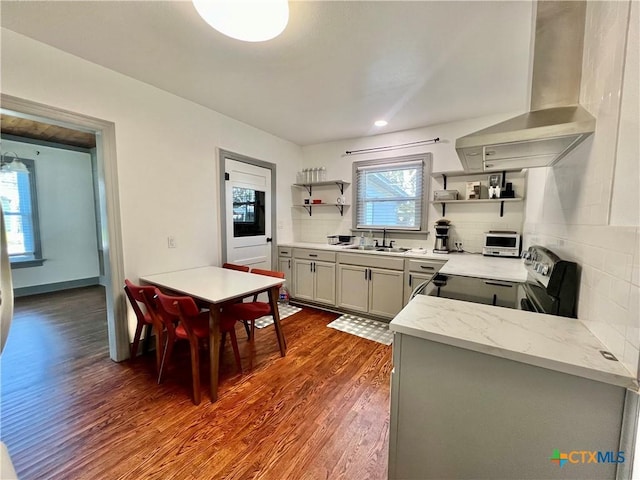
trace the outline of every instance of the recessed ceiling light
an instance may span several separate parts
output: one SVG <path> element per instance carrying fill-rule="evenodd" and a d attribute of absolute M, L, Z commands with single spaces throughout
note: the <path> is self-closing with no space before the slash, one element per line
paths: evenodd
<path fill-rule="evenodd" d="M 269 40 L 278 36 L 286 28 L 289 17 L 288 0 L 191 0 L 198 13 L 211 27 L 228 36 L 242 41 L 257 42 Z"/>
<path fill-rule="evenodd" d="M 383 120 L 378 120 L 374 122 L 374 125 L 378 127 L 382 127 L 387 125 L 388 123 L 387 121 Z"/>

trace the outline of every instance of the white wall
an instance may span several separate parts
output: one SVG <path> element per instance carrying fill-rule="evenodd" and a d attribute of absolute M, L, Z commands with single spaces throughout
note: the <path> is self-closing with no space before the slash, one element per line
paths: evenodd
<path fill-rule="evenodd" d="M 300 167 L 301 149 L 296 145 L 196 104 L 8 30 L 2 28 L 1 77 L 3 93 L 113 122 L 116 130 L 116 148 L 123 242 L 124 270 L 126 276 L 134 280 L 143 274 L 221 263 L 218 162 L 216 149 L 220 148 L 276 164 L 278 200 L 276 215 L 281 228 L 277 232 L 278 241 L 292 241 L 290 185 L 295 182 L 295 173 Z M 177 248 L 167 249 L 168 235 L 176 236 Z"/>
<path fill-rule="evenodd" d="M 13 269 L 12 274 L 15 288 L 26 287 L 99 277 L 98 251 L 95 218 L 91 158 L 87 153 L 30 144 L 2 139 L 2 152 L 16 152 L 21 157 L 35 161 L 35 173 L 42 254 L 45 261 L 42 266 L 26 268 Z"/>
<path fill-rule="evenodd" d="M 328 179 L 341 179 L 352 183 L 352 164 L 356 161 L 432 153 L 433 172 L 461 171 L 462 167 L 455 150 L 455 140 L 459 137 L 515 116 L 524 112 L 510 112 L 503 114 L 404 131 L 303 147 L 304 167 L 326 167 Z M 521 231 L 523 216 L 523 204 L 505 204 L 505 216 L 501 218 L 497 206 L 485 204 L 447 207 L 446 217 L 453 222 L 452 234 L 456 241 L 462 241 L 465 249 L 476 252 L 481 247 L 482 233 L 490 229 L 508 229 Z M 314 209 L 311 218 L 303 208 L 294 208 L 295 235 L 296 241 L 315 242 L 326 242 L 326 236 L 334 234 L 349 234 L 352 227 L 352 206 L 346 212 L 342 218 L 335 208 Z M 433 222 L 442 217 L 441 208 L 430 205 L 428 209 L 428 221 L 431 233 L 427 236 L 393 234 L 391 238 L 396 239 L 399 246 L 433 248 L 434 241 Z M 401 144 L 436 138 L 441 138 L 438 143 L 417 147 L 411 147 L 385 152 L 351 155 L 345 155 L 346 151 Z M 337 191 L 333 189 L 323 189 L 312 197 L 335 202 Z M 306 192 L 293 188 L 291 194 L 296 203 L 300 203 Z M 439 178 L 434 178 L 430 185 L 429 198 L 433 198 L 431 191 L 442 188 Z M 352 194 L 353 190 L 350 186 L 345 193 L 349 204 L 353 204 Z M 524 188 L 524 181 L 514 187 L 520 194 Z M 475 178 L 487 184 L 486 174 Z"/>
<path fill-rule="evenodd" d="M 10 31 L 2 29 L 2 91 L 8 94 L 114 122 L 116 127 L 116 140 L 125 265 L 125 274 L 135 279 L 141 274 L 211 264 L 220 263 L 220 224 L 218 208 L 218 169 L 217 147 L 277 164 L 278 190 L 288 192 L 299 166 L 301 152 L 298 146 L 186 100 Z M 278 195 L 278 220 L 284 223 L 278 232 L 279 240 L 291 241 L 290 195 Z M 167 238 L 170 234 L 176 236 L 177 248 L 167 249 Z"/>
<path fill-rule="evenodd" d="M 629 2 L 588 2 L 580 102 L 596 117 L 596 133 L 553 168 L 530 170 L 528 178 L 528 198 L 525 216 L 526 244 L 542 244 L 582 266 L 578 310 L 578 316 L 633 373 L 638 374 L 640 339 L 640 241 L 638 193 L 637 188 L 640 180 L 638 174 L 638 4 L 633 2 L 631 28 L 628 32 Z"/>

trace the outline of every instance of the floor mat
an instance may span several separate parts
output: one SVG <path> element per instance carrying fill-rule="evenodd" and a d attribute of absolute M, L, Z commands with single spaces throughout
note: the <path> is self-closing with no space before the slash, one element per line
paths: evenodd
<path fill-rule="evenodd" d="M 391 345 L 393 338 L 393 332 L 390 331 L 387 323 L 381 322 L 352 315 L 345 314 L 327 325 L 327 327 L 338 330 L 387 345 Z"/>
<path fill-rule="evenodd" d="M 278 304 L 279 314 L 280 320 L 292 315 L 302 310 L 301 308 L 293 306 L 289 304 Z M 268 326 L 273 324 L 273 318 L 271 315 L 267 315 L 260 318 L 256 320 L 255 324 L 256 328 L 264 328 Z"/>

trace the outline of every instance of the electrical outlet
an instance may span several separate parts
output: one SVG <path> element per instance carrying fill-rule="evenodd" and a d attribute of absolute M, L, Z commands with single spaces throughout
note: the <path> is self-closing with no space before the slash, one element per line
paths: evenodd
<path fill-rule="evenodd" d="M 175 248 L 177 247 L 176 240 L 174 236 L 168 236 L 167 239 L 168 248 Z"/>

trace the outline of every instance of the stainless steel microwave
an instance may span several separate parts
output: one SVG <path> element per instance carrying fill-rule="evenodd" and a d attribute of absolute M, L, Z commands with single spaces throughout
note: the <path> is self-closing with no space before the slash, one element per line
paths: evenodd
<path fill-rule="evenodd" d="M 489 231 L 484 234 L 483 255 L 488 256 L 519 257 L 521 250 L 521 235 L 514 231 Z"/>

